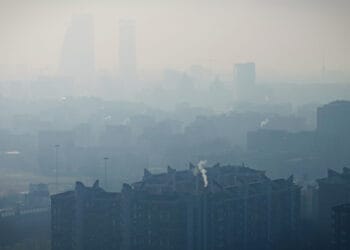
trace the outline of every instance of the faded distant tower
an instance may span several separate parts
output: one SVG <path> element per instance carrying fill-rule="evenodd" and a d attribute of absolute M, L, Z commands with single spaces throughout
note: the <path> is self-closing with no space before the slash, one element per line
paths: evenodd
<path fill-rule="evenodd" d="M 63 44 L 61 61 L 60 66 L 60 72 L 62 76 L 72 77 L 76 79 L 86 79 L 95 73 L 95 62 L 94 39 L 94 26 L 93 19 L 92 15 L 88 14 L 73 15 L 70 25 L 67 30 L 65 35 Z"/>
<path fill-rule="evenodd" d="M 239 64 L 235 64 L 234 73 L 234 80 L 236 89 L 237 99 L 241 101 L 251 101 L 255 99 L 256 99 L 255 92 L 255 82 L 256 78 L 255 63 L 243 63 Z"/>
<path fill-rule="evenodd" d="M 122 80 L 126 82 L 136 80 L 137 76 L 136 48 L 136 37 L 135 22 L 132 20 L 121 20 L 119 23 L 119 49 L 118 53 L 119 57 L 118 64 L 119 62 L 119 73 Z"/>
<path fill-rule="evenodd" d="M 251 86 L 255 84 L 256 75 L 255 70 L 255 63 L 245 63 L 241 64 L 236 64 L 235 67 L 235 78 L 236 84 L 242 87 L 245 86 Z"/>

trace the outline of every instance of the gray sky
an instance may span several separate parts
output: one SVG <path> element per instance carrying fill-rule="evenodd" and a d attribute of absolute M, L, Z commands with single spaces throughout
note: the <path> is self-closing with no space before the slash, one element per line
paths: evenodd
<path fill-rule="evenodd" d="M 325 58 L 327 68 L 350 72 L 350 14 L 350 1 L 334 0 L 250 0 L 246 1 L 240 0 L 119 0 L 70 0 L 0 0 L 0 55 L 1 75 L 6 69 L 17 70 L 19 74 L 23 68 L 38 70 L 49 67 L 49 72 L 56 72 L 58 65 L 65 32 L 73 13 L 92 13 L 95 21 L 96 68 L 103 70 L 114 70 L 117 62 L 117 28 L 118 20 L 124 18 L 136 19 L 137 27 L 137 50 L 139 69 L 146 71 L 154 71 L 170 67 L 180 69 L 184 69 L 194 64 L 211 65 L 215 71 L 228 72 L 232 70 L 232 65 L 237 62 L 256 61 L 259 76 L 271 76 L 314 75 L 320 72 L 322 65 L 322 58 Z"/>

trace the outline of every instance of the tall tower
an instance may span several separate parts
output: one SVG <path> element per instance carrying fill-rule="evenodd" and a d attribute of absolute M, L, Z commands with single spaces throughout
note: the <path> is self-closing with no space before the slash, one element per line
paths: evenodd
<path fill-rule="evenodd" d="M 61 75 L 81 79 L 85 79 L 89 77 L 94 74 L 95 70 L 95 62 L 94 39 L 94 26 L 93 19 L 92 15 L 88 14 L 73 15 L 70 25 L 67 30 L 65 35 L 63 44 L 61 61 L 60 66 L 60 71 Z"/>
<path fill-rule="evenodd" d="M 118 62 L 119 66 L 119 74 L 122 80 L 126 82 L 132 81 L 136 80 L 137 76 L 136 48 L 136 37 L 135 22 L 132 20 L 121 20 L 119 23 L 119 49 L 118 54 L 119 58 Z"/>
<path fill-rule="evenodd" d="M 240 101 L 250 101 L 255 100 L 256 96 L 255 97 L 256 92 L 255 85 L 256 78 L 255 63 L 241 63 L 239 64 L 235 64 L 234 73 L 234 79 L 236 91 L 237 99 Z"/>
<path fill-rule="evenodd" d="M 239 64 L 236 64 L 235 67 L 234 77 L 235 77 L 236 84 L 242 86 L 240 87 L 249 86 L 253 86 L 255 83 L 256 76 L 255 69 L 255 63 L 243 63 Z"/>

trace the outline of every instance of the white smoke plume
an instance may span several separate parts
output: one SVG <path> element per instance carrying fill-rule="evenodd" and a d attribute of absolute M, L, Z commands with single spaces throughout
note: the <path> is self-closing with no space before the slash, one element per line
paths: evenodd
<path fill-rule="evenodd" d="M 260 127 L 262 128 L 266 126 L 269 122 L 269 118 L 265 118 L 264 120 L 260 122 Z"/>
<path fill-rule="evenodd" d="M 110 115 L 108 115 L 104 117 L 104 120 L 111 120 L 112 118 L 112 116 Z"/>
<path fill-rule="evenodd" d="M 208 185 L 208 178 L 206 172 L 207 174 L 207 170 L 204 167 L 207 161 L 205 161 L 201 160 L 197 165 L 197 166 L 194 170 L 193 174 L 196 176 L 200 173 L 203 179 L 204 185 L 204 187 L 207 187 Z"/>

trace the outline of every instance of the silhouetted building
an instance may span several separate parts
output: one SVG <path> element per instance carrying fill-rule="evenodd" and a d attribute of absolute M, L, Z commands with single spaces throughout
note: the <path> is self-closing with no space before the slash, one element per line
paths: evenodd
<path fill-rule="evenodd" d="M 189 170 L 178 171 L 169 167 L 167 173 L 153 174 L 146 169 L 142 180 L 131 185 L 124 184 L 121 194 L 107 193 L 95 184 L 92 188 L 88 188 L 77 182 L 76 190 L 52 196 L 52 250 L 65 249 L 121 249 L 125 250 L 152 249 L 183 249 L 194 250 L 209 249 L 213 250 L 238 248 L 246 250 L 263 249 L 296 249 L 298 241 L 297 235 L 299 226 L 300 190 L 293 182 L 293 178 L 273 180 L 267 178 L 263 171 L 254 170 L 243 166 L 222 166 L 218 164 L 210 168 L 205 168 L 201 165 L 195 166 L 190 164 Z"/>
<path fill-rule="evenodd" d="M 186 197 L 175 193 L 171 193 L 160 195 L 134 191 L 131 186 L 124 184 L 122 195 L 123 206 L 122 214 L 123 224 L 122 245 L 122 249 L 175 249 L 188 249 L 187 232 L 187 214 Z"/>
<path fill-rule="evenodd" d="M 318 149 L 322 157 L 323 162 L 327 165 L 333 164 L 336 165 L 350 164 L 350 155 L 348 151 L 350 147 L 350 101 L 335 101 L 323 106 L 318 108 L 317 113 L 317 127 L 318 145 Z"/>
<path fill-rule="evenodd" d="M 129 214 L 128 224 L 132 225 L 125 232 L 128 249 L 140 249 L 141 244 L 146 249 L 230 249 L 235 248 L 242 249 L 289 249 L 285 246 L 296 247 L 300 204 L 300 189 L 292 183 L 292 179 L 286 180 L 281 179 L 273 181 L 266 177 L 263 171 L 259 171 L 241 166 L 217 166 L 203 170 L 190 164 L 190 170 L 178 171 L 169 167 L 167 173 L 159 174 L 152 174 L 146 170 L 142 181 L 129 186 L 124 186 L 122 194 L 128 205 L 123 211 L 133 211 L 132 207 L 138 207 L 137 215 Z M 152 227 L 147 227 L 147 223 L 151 223 Z M 139 245 L 133 245 L 134 241 Z"/>
<path fill-rule="evenodd" d="M 75 190 L 53 195 L 51 199 L 51 208 L 52 224 L 51 228 L 52 236 L 52 250 L 69 250 L 73 249 L 78 250 L 94 250 L 98 249 L 103 250 L 109 250 L 120 249 L 120 199 L 120 195 L 116 193 L 110 193 L 105 191 L 99 187 L 98 181 L 91 187 L 86 187 L 81 183 L 77 181 Z"/>
<path fill-rule="evenodd" d="M 333 222 L 332 226 L 333 228 L 333 250 L 346 250 L 350 249 L 350 204 L 348 203 L 349 204 L 344 204 L 336 206 L 332 208 L 333 214 L 333 218 L 332 216 Z"/>
<path fill-rule="evenodd" d="M 317 132 L 324 134 L 334 135 L 336 134 L 349 137 L 350 135 L 350 101 L 335 101 L 318 108 L 317 111 Z"/>
<path fill-rule="evenodd" d="M 24 209 L 20 208 L 8 209 L 0 209 L 0 249 L 36 249 L 40 250 L 49 248 L 50 236 L 50 210 L 47 206 L 46 208 L 36 208 Z"/>
<path fill-rule="evenodd" d="M 328 172 L 328 177 L 317 180 L 319 187 L 319 206 L 318 210 L 319 216 L 319 221 L 324 230 L 329 232 L 331 228 L 331 221 L 332 207 L 340 205 L 346 203 L 350 203 L 350 169 L 344 167 L 342 173 L 339 173 L 333 170 L 329 169 Z"/>
<path fill-rule="evenodd" d="M 18 196 L 13 202 L 0 207 L 0 249 L 48 249 L 50 244 L 50 198 L 47 184 L 30 184 L 29 188 L 29 192 L 24 194 L 24 201 L 22 195 Z"/>

